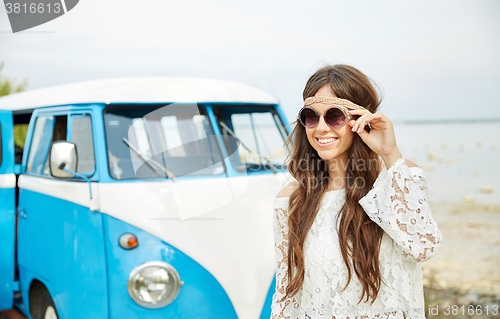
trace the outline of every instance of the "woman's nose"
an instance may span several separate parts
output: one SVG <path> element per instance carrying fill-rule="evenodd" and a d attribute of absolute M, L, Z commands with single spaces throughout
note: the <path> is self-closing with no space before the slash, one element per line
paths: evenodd
<path fill-rule="evenodd" d="M 316 128 L 318 130 L 325 131 L 329 131 L 330 129 L 330 128 L 327 124 L 324 119 L 324 116 L 320 116 L 318 124 Z"/>

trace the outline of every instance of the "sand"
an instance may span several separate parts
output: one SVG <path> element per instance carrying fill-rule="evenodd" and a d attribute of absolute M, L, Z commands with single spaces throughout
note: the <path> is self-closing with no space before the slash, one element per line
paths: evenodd
<path fill-rule="evenodd" d="M 500 205 L 448 202 L 431 204 L 434 217 L 444 238 L 438 253 L 431 259 L 421 264 L 424 274 L 424 285 L 426 289 L 426 305 L 437 305 L 454 304 L 458 306 L 500 304 Z M 483 314 L 483 318 L 490 317 Z"/>

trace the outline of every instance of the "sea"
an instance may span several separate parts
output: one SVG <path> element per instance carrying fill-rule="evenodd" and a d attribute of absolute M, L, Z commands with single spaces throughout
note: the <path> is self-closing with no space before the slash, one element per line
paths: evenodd
<path fill-rule="evenodd" d="M 458 121 L 443 121 L 437 122 L 427 121 L 401 122 L 393 123 L 398 146 L 404 157 L 412 160 L 424 170 L 424 175 L 427 180 L 430 202 L 455 202 L 489 204 L 500 204 L 500 120 Z"/>

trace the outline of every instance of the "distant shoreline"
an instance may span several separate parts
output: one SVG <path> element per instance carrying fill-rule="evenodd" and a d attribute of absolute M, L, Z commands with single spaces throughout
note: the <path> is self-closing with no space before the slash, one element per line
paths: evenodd
<path fill-rule="evenodd" d="M 409 125 L 418 124 L 443 124 L 466 123 L 489 123 L 500 122 L 500 118 L 482 118 L 478 119 L 444 119 L 422 120 L 393 120 L 392 122 L 395 124 L 411 124 Z"/>

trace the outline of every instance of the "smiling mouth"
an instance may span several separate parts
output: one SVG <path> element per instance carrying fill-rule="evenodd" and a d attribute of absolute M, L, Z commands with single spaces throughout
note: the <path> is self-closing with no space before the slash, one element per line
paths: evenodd
<path fill-rule="evenodd" d="M 327 146 L 334 143 L 334 142 L 338 140 L 338 137 L 333 137 L 331 138 L 315 138 L 317 142 L 320 146 Z"/>

